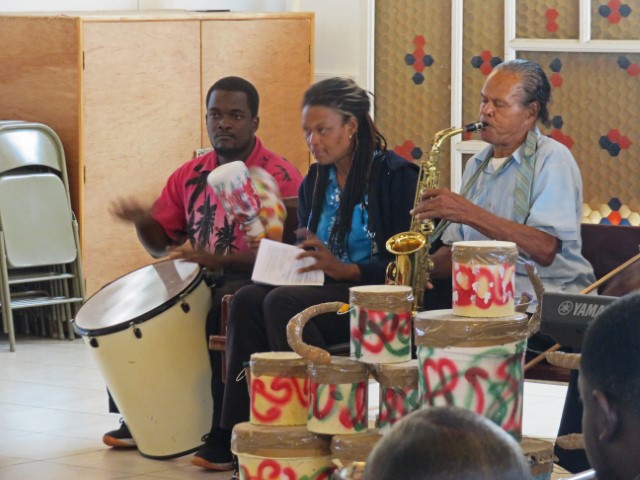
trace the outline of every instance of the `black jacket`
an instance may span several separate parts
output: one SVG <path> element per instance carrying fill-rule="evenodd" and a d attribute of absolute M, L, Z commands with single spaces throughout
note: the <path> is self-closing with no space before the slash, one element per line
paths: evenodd
<path fill-rule="evenodd" d="M 413 207 L 418 178 L 418 167 L 391 151 L 375 153 L 373 160 L 371 180 L 375 188 L 369 198 L 369 214 L 378 251 L 378 260 L 372 263 L 359 263 L 362 284 L 385 284 L 385 273 L 387 266 L 395 257 L 386 250 L 385 243 L 394 234 L 408 230 L 411 222 L 411 216 L 409 212 Z M 314 193 L 313 191 L 317 174 L 317 164 L 312 164 L 298 191 L 298 224 L 300 228 L 307 227 Z"/>

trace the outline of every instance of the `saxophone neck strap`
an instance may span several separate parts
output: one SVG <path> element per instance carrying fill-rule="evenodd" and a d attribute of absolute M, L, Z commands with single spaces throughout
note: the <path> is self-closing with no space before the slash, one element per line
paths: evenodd
<path fill-rule="evenodd" d="M 530 212 L 530 204 L 535 166 L 538 134 L 540 134 L 537 128 L 528 132 L 522 151 L 522 158 L 516 174 L 516 182 L 514 192 L 514 210 L 515 220 L 517 223 L 524 224 Z M 494 155 L 490 152 L 463 187 L 460 193 L 463 197 L 468 198 L 468 193 L 491 160 Z M 441 219 L 430 236 L 429 241 L 430 245 L 437 240 L 451 222 Z M 516 161 L 513 153 L 498 169 L 493 176 L 497 176 L 503 172 L 512 162 Z"/>

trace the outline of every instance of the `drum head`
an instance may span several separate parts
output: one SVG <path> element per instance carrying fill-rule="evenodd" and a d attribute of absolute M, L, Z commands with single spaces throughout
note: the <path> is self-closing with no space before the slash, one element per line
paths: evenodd
<path fill-rule="evenodd" d="M 168 260 L 143 267 L 121 277 L 107 285 L 90 297 L 77 314 L 74 321 L 79 333 L 97 335 L 110 333 L 127 328 L 130 323 L 139 323 L 155 316 L 177 303 L 181 295 L 190 291 L 195 287 L 202 276 L 200 266 L 196 263 L 179 260 Z"/>

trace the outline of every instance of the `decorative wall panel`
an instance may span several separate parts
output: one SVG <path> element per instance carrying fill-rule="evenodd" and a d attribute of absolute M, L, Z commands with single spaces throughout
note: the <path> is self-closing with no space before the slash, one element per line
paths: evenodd
<path fill-rule="evenodd" d="M 400 2 L 396 0 L 377 0 L 376 4 L 375 47 L 375 95 L 376 123 L 388 141 L 389 147 L 407 159 L 418 161 L 429 153 L 431 140 L 435 132 L 448 127 L 450 122 L 451 20 L 451 2 L 437 1 L 409 0 Z M 449 185 L 449 148 L 441 154 L 441 185 Z"/>
<path fill-rule="evenodd" d="M 462 87 L 463 97 L 462 117 L 464 122 L 477 121 L 479 117 L 480 95 L 481 90 L 487 77 L 496 66 L 504 60 L 504 23 L 503 0 L 473 0 L 464 2 L 463 20 L 464 24 L 463 41 L 463 83 Z M 471 139 L 473 134 L 465 134 L 464 139 Z"/>
<path fill-rule="evenodd" d="M 640 53 L 581 53 L 519 52 L 517 56 L 537 61 L 543 67 L 552 85 L 551 126 L 541 130 L 570 148 L 580 167 L 583 179 L 584 222 L 640 225 L 640 66 Z M 414 0 L 408 1 L 376 0 L 376 49 L 375 60 L 376 122 L 389 140 L 389 146 L 407 158 L 416 160 L 428 153 L 431 138 L 435 132 L 450 125 L 450 45 L 451 3 L 437 0 Z M 480 91 L 488 74 L 504 59 L 504 2 L 500 0 L 464 0 L 462 117 L 465 122 L 477 120 Z M 578 37 L 578 0 L 517 0 L 517 37 L 570 39 Z M 592 0 L 592 39 L 640 40 L 640 0 Z M 440 160 L 441 185 L 449 185 L 449 153 L 447 148 Z"/>
<path fill-rule="evenodd" d="M 640 40 L 640 0 L 592 0 L 591 24 L 592 39 Z"/>
<path fill-rule="evenodd" d="M 551 0 L 543 1 L 517 0 L 516 5 L 517 12 L 516 33 L 518 38 L 555 39 L 579 39 L 579 0 Z"/>
<path fill-rule="evenodd" d="M 551 126 L 543 131 L 570 148 L 580 167 L 583 179 L 583 199 L 586 206 L 583 213 L 585 220 L 595 223 L 630 224 L 639 224 L 633 212 L 640 212 L 640 130 L 638 108 L 640 104 L 640 78 L 629 66 L 640 62 L 640 54 L 519 52 L 519 56 L 536 61 L 544 68 L 552 83 Z"/>

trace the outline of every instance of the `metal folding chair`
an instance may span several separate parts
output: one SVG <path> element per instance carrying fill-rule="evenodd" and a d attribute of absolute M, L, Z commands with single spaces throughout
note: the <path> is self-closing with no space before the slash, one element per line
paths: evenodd
<path fill-rule="evenodd" d="M 51 331 L 57 330 L 58 337 L 64 338 L 64 321 L 69 337 L 73 339 L 73 330 L 69 325 L 74 313 L 71 308 L 81 303 L 85 296 L 80 255 L 77 222 L 72 212 L 71 207 L 63 148 L 57 135 L 48 127 L 39 123 L 0 121 L 0 301 L 5 330 L 9 337 L 10 350 L 15 351 L 15 341 L 13 311 L 26 308 L 45 307 Z"/>

